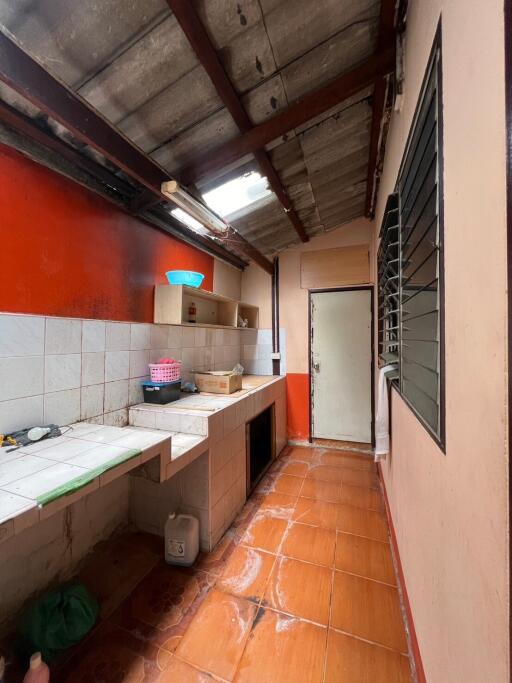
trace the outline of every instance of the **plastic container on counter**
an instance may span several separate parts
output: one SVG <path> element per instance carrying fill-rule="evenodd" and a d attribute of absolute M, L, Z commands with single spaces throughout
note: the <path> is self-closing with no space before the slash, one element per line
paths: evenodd
<path fill-rule="evenodd" d="M 171 382 L 161 382 L 145 381 L 141 382 L 143 390 L 144 403 L 161 404 L 166 404 L 177 400 L 180 398 L 181 380 Z"/>

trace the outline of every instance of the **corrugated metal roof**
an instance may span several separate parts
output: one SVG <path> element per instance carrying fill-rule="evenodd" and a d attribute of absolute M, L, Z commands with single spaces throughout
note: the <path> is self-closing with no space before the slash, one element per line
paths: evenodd
<path fill-rule="evenodd" d="M 76 91 L 173 175 L 197 157 L 240 135 L 237 128 L 164 0 L 37 0 L 0 0 L 0 22 L 26 50 L 42 62 L 48 70 Z M 258 124 L 374 53 L 381 0 L 238 0 L 194 0 L 194 5 L 253 124 Z M 333 110 L 268 145 L 269 155 L 309 236 L 333 228 L 364 213 L 371 119 L 371 87 Z M 262 252 L 269 256 L 299 240 L 280 203 L 274 198 L 230 219 L 234 226 Z M 240 168 L 253 158 L 249 155 L 233 165 Z M 202 179 L 198 184 L 200 188 L 212 179 Z"/>

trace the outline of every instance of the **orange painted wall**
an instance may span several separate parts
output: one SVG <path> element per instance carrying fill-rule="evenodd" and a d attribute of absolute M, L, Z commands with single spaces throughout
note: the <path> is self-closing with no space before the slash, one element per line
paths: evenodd
<path fill-rule="evenodd" d="M 0 146 L 0 230 L 2 254 L 2 265 L 0 269 L 0 311 L 149 322 L 153 320 L 153 288 L 156 283 L 165 283 L 165 271 L 175 268 L 195 270 L 205 274 L 203 288 L 213 290 L 214 261 L 212 257 L 159 231 L 77 184 L 27 159 L 12 149 Z"/>
<path fill-rule="evenodd" d="M 287 393 L 287 424 L 288 438 L 294 440 L 307 440 L 309 437 L 310 426 L 309 405 L 310 383 L 309 374 L 299 373 L 287 373 L 286 377 Z"/>

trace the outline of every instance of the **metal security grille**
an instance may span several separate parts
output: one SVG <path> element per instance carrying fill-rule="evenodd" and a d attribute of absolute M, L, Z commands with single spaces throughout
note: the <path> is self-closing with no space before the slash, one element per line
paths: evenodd
<path fill-rule="evenodd" d="M 397 183 L 396 192 L 389 197 L 381 231 L 379 255 L 380 351 L 381 358 L 387 362 L 398 361 L 400 370 L 399 387 L 402 395 L 425 425 L 438 439 L 442 440 L 442 410 L 441 287 L 442 229 L 441 144 L 440 43 L 437 42 L 432 54 Z"/>

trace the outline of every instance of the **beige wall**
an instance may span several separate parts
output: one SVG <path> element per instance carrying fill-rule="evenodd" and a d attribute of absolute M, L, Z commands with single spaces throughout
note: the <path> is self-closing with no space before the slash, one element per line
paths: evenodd
<path fill-rule="evenodd" d="M 272 279 L 270 275 L 260 267 L 252 263 L 243 271 L 242 278 L 242 302 L 255 305 L 259 307 L 259 329 L 268 329 L 272 327 L 272 312 L 271 307 L 272 285 Z"/>
<path fill-rule="evenodd" d="M 280 281 L 279 289 L 280 293 L 280 326 L 286 329 L 286 343 L 287 373 L 308 373 L 308 290 L 300 288 L 300 261 L 301 253 L 305 251 L 318 250 L 369 243 L 371 228 L 370 222 L 365 219 L 358 219 L 335 230 L 315 237 L 309 242 L 284 251 L 279 255 Z"/>
<path fill-rule="evenodd" d="M 237 300 L 241 300 L 241 291 L 242 271 L 217 259 L 214 258 L 213 291 L 218 294 Z"/>
<path fill-rule="evenodd" d="M 392 192 L 441 9 L 443 13 L 444 160 L 446 364 L 446 456 L 442 453 L 395 391 L 392 400 L 393 456 L 382 466 L 427 681 L 434 683 L 505 683 L 508 679 L 507 507 L 506 270 L 503 0 L 414 0 L 410 4 L 407 33 L 405 98 L 402 112 L 393 116 L 388 142 L 375 228 L 377 232 L 387 194 Z"/>

